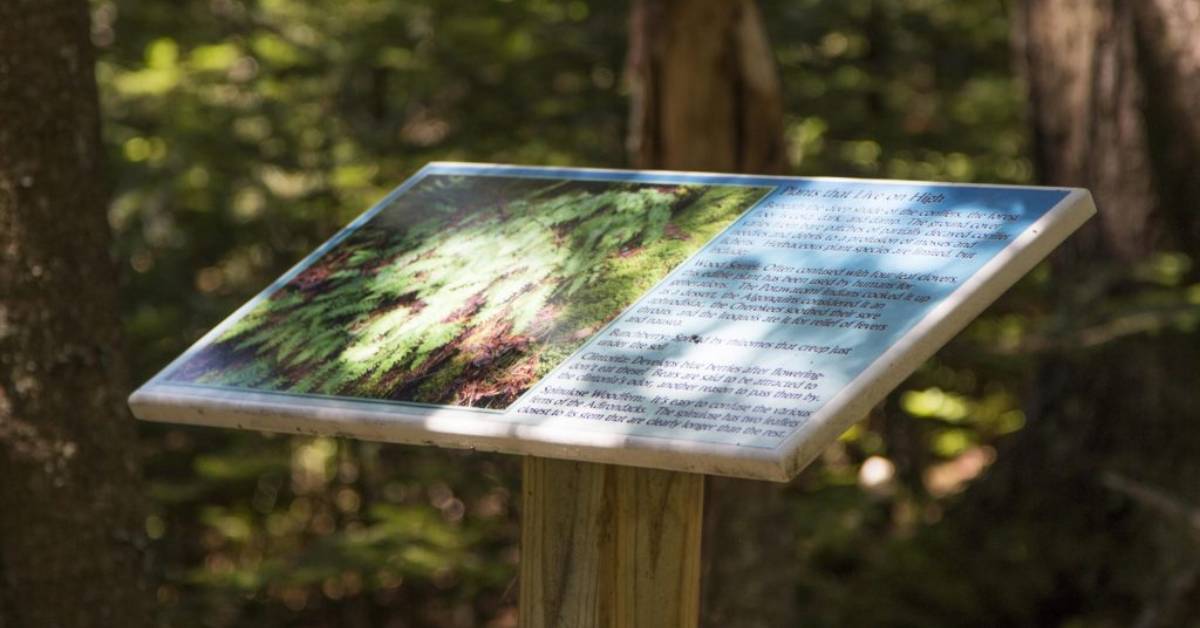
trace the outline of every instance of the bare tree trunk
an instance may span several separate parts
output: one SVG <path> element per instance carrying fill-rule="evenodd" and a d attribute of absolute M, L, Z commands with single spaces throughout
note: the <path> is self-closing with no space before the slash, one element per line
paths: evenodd
<path fill-rule="evenodd" d="M 1043 361 L 1036 370 L 1028 426 L 983 481 L 969 491 L 956 517 L 976 534 L 1017 540 L 1041 573 L 1049 570 L 1055 586 L 1039 602 L 1036 625 L 1055 625 L 1090 615 L 1123 618 L 1119 625 L 1176 626 L 1200 613 L 1200 587 L 1194 566 L 1200 555 L 1194 524 L 1169 515 L 1139 494 L 1163 494 L 1181 504 L 1200 504 L 1200 432 L 1196 428 L 1200 336 L 1175 326 L 1146 307 L 1164 291 L 1137 279 L 1130 269 L 1165 250 L 1197 257 L 1200 185 L 1200 0 L 1021 0 L 1014 23 L 1015 47 L 1028 82 L 1036 164 L 1043 183 L 1091 188 L 1100 213 L 1053 258 L 1061 338 L 1086 339 L 1085 328 L 1107 332 Z M 1120 316 L 1130 309 L 1143 312 L 1132 328 Z M 1195 264 L 1180 285 L 1200 280 Z M 1152 491 L 1126 491 L 1126 487 L 1153 487 Z"/>
<path fill-rule="evenodd" d="M 783 169 L 782 101 L 775 64 L 757 6 L 752 0 L 639 0 L 632 9 L 627 70 L 632 94 L 628 147 L 635 167 L 758 173 L 777 173 Z"/>
<path fill-rule="evenodd" d="M 151 608 L 142 578 L 143 529 L 134 428 L 125 408 L 125 366 L 120 350 L 115 277 L 108 253 L 109 235 L 100 163 L 99 119 L 86 0 L 9 0 L 0 4 L 0 627 L 150 626 Z"/>
<path fill-rule="evenodd" d="M 628 145 L 633 163 L 640 168 L 762 173 L 775 173 L 784 169 L 782 102 L 775 64 L 756 3 L 750 0 L 639 0 L 633 5 L 627 73 L 632 93 L 631 121 Z M 794 543 L 788 529 L 784 486 L 769 483 L 709 477 L 705 504 L 702 625 L 717 627 L 793 626 L 797 617 L 796 562 L 790 556 Z"/>

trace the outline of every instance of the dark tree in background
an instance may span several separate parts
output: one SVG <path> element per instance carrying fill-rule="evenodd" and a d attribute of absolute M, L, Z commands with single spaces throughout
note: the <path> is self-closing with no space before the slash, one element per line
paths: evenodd
<path fill-rule="evenodd" d="M 784 168 L 782 101 L 775 63 L 758 8 L 752 0 L 640 0 L 632 8 L 627 72 L 632 95 L 628 146 L 634 166 L 644 168 L 777 174 Z M 772 562 L 782 547 L 790 546 L 791 537 L 787 532 L 786 487 L 770 483 L 713 477 L 707 479 L 704 534 L 702 622 L 708 626 L 792 626 L 797 618 L 794 590 L 796 570 L 793 561 Z"/>
<path fill-rule="evenodd" d="M 133 424 L 125 409 L 124 360 L 120 350 L 116 280 L 108 249 L 110 242 L 102 177 L 98 108 L 89 30 L 88 3 L 82 0 L 25 0 L 0 3 L 0 627 L 148 626 L 152 617 L 142 577 L 142 507 Z"/>
<path fill-rule="evenodd" d="M 1001 454 L 996 469 L 968 493 L 963 520 L 975 534 L 1004 538 L 1052 578 L 1023 587 L 1035 599 L 1024 615 L 1011 615 L 999 624 L 1058 625 L 1069 620 L 1122 617 L 1136 627 L 1191 625 L 1200 616 L 1200 548 L 1195 523 L 1200 512 L 1200 411 L 1195 404 L 1200 337 L 1190 332 L 1178 316 L 1188 305 L 1179 288 L 1198 281 L 1187 256 L 1196 253 L 1200 214 L 1200 3 L 1194 0 L 1023 0 L 1013 22 L 1017 53 L 1029 86 L 1034 156 L 1039 178 L 1047 184 L 1088 187 L 1094 193 L 1100 213 L 1053 258 L 1058 321 L 1049 334 L 1055 350 L 1040 359 L 1027 426 L 1014 446 Z M 1000 612 L 1021 613 L 1020 604 Z"/>

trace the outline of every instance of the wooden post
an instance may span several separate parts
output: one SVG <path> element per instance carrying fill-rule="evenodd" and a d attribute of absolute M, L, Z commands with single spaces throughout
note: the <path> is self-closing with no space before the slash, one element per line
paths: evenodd
<path fill-rule="evenodd" d="M 703 489 L 703 475 L 620 466 L 526 457 L 524 463 L 520 598 L 520 627 L 525 628 L 695 628 L 699 619 L 700 555 Z"/>

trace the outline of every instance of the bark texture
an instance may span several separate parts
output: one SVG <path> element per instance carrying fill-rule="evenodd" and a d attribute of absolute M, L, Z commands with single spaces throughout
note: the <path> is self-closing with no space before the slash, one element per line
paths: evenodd
<path fill-rule="evenodd" d="M 634 166 L 642 168 L 776 174 L 784 169 L 782 102 L 776 66 L 757 5 L 751 0 L 638 0 L 632 7 L 627 73 L 632 97 L 628 147 Z M 792 555 L 793 539 L 787 534 L 786 486 L 764 482 L 708 477 L 705 500 L 701 625 L 716 627 L 795 626 L 798 615 L 795 589 L 798 571 Z"/>
<path fill-rule="evenodd" d="M 628 148 L 635 167 L 755 173 L 777 173 L 783 168 L 782 102 L 777 71 L 758 8 L 752 0 L 640 0 L 632 6 L 627 67 L 632 99 Z"/>
<path fill-rule="evenodd" d="M 142 516 L 133 424 L 125 409 L 125 369 L 120 351 L 115 275 L 108 253 L 109 237 L 101 172 L 98 109 L 87 7 L 85 0 L 10 0 L 0 4 L 0 627 L 149 626 L 151 609 L 142 584 Z"/>
<path fill-rule="evenodd" d="M 967 494 L 956 519 L 977 534 L 1010 539 L 1021 552 L 1054 571 L 1053 581 L 1029 585 L 1041 591 L 1033 615 L 997 619 L 1000 625 L 1056 625 L 1088 616 L 1125 617 L 1129 626 L 1183 626 L 1200 614 L 1200 534 L 1200 436 L 1196 398 L 1200 335 L 1153 321 L 1153 310 L 1122 319 L 1123 308 L 1145 307 L 1151 288 L 1129 271 L 1161 251 L 1181 251 L 1197 260 L 1200 188 L 1200 37 L 1200 3 L 1196 0 L 1021 0 L 1014 24 L 1016 51 L 1030 88 L 1030 115 L 1038 173 L 1043 183 L 1087 187 L 1094 192 L 1100 213 L 1053 258 L 1061 336 L 1074 348 L 1042 360 L 1036 371 L 1028 426 L 985 478 Z M 1194 266 L 1182 285 L 1200 280 Z"/>

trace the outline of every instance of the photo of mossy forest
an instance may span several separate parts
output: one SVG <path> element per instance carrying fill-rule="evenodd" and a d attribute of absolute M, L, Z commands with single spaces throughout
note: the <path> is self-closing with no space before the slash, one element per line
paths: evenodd
<path fill-rule="evenodd" d="M 492 176 L 427 175 L 168 374 L 167 381 L 282 392 L 503 409 L 674 268 L 768 192 L 764 187 L 658 184 Z"/>

